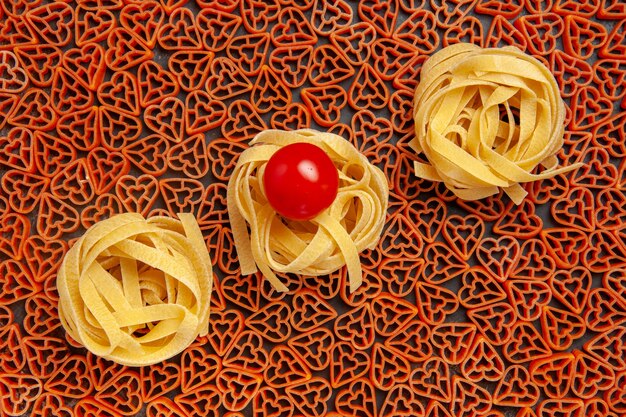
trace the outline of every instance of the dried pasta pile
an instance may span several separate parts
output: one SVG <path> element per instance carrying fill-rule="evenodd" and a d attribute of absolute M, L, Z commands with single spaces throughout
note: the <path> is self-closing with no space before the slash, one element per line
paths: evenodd
<path fill-rule="evenodd" d="M 118 215 L 98 223 L 88 230 L 69 251 L 59 271 L 57 282 L 60 297 L 59 316 L 69 335 L 96 355 L 130 366 L 141 366 L 157 363 L 180 353 L 199 335 L 208 334 L 209 309 L 213 278 L 210 258 L 200 230 L 192 214 L 179 214 L 179 220 L 165 217 L 154 217 L 146 220 L 141 215 L 128 213 Z"/>
<path fill-rule="evenodd" d="M 475 200 L 497 193 L 500 186 L 518 205 L 526 194 L 520 183 L 543 179 L 574 169 L 579 165 L 557 168 L 556 154 L 563 144 L 565 109 L 555 78 L 541 62 L 513 47 L 484 49 L 472 44 L 456 44 L 443 49 L 431 57 L 422 67 L 420 83 L 415 92 L 414 113 L 416 136 L 410 145 L 417 151 L 425 154 L 431 164 L 415 163 L 416 176 L 430 180 L 441 181 L 458 197 L 467 200 Z M 539 174 L 531 173 L 540 163 L 545 169 Z"/>
<path fill-rule="evenodd" d="M 359 251 L 376 246 L 384 225 L 389 194 L 388 183 L 382 171 L 368 162 L 367 158 L 340 136 L 311 130 L 288 131 L 268 130 L 257 135 L 251 143 L 251 147 L 241 154 L 228 186 L 228 210 L 242 273 L 247 274 L 256 272 L 258 268 L 277 290 L 286 292 L 287 288 L 276 276 L 274 271 L 294 273 L 311 276 L 325 275 L 347 265 L 351 291 L 357 290 L 362 281 Z M 295 142 L 307 142 L 318 146 L 326 152 L 337 167 L 339 175 L 339 188 L 337 196 L 332 205 L 310 221 L 292 221 L 279 216 L 269 204 L 264 194 L 262 179 L 265 166 L 272 155 L 283 146 Z"/>

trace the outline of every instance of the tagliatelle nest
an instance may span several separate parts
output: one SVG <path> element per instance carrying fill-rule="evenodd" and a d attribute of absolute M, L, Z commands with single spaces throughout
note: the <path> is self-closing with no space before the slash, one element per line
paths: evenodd
<path fill-rule="evenodd" d="M 527 194 L 518 183 L 544 179 L 577 168 L 579 165 L 557 168 L 556 154 L 563 144 L 565 109 L 555 78 L 541 62 L 513 47 L 483 49 L 471 44 L 455 44 L 436 53 L 422 66 L 420 82 L 415 92 L 414 113 L 416 137 L 410 144 L 417 151 L 425 154 L 431 164 L 415 163 L 417 177 L 443 182 L 457 196 L 466 200 L 473 200 L 496 194 L 500 186 L 518 205 Z M 539 175 L 531 173 L 540 163 L 545 169 Z"/>
<path fill-rule="evenodd" d="M 59 305 L 59 317 L 68 334 L 96 355 L 130 366 L 141 366 L 157 363 L 180 353 L 198 336 L 208 334 L 210 302 L 213 278 L 209 254 L 196 220 L 191 214 L 179 214 L 180 220 L 163 217 L 154 217 L 146 220 L 141 215 L 127 213 L 99 222 L 89 229 L 68 252 L 58 273 L 57 285 L 60 296 Z"/>
<path fill-rule="evenodd" d="M 338 135 L 310 130 L 291 131 L 267 130 L 257 135 L 251 142 L 252 146 L 241 154 L 228 186 L 228 211 L 242 274 L 256 273 L 257 267 L 278 291 L 286 291 L 287 287 L 276 277 L 274 271 L 293 273 L 310 276 L 326 275 L 347 265 L 351 291 L 357 290 L 362 281 L 359 252 L 367 248 L 374 248 L 379 240 L 385 220 L 389 193 L 387 180 L 381 170 L 372 164 L 350 143 Z M 309 221 L 292 221 L 279 216 L 268 202 L 263 189 L 263 173 L 268 160 L 279 148 L 295 142 L 307 142 L 318 146 L 326 152 L 337 168 L 339 176 L 339 187 L 337 196 L 332 205 Z"/>

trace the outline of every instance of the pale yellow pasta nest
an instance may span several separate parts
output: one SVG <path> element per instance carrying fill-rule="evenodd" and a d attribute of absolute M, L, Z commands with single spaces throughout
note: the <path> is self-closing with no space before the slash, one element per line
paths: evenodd
<path fill-rule="evenodd" d="M 59 295 L 59 316 L 64 327 L 70 336 L 96 355 L 128 366 L 140 366 L 154 364 L 180 353 L 198 336 L 208 334 L 210 302 L 213 276 L 207 248 L 195 218 L 190 214 L 179 214 L 179 220 L 165 217 L 154 217 L 146 220 L 139 214 L 125 213 L 100 222 L 91 227 L 68 252 L 58 273 L 57 284 Z"/>
<path fill-rule="evenodd" d="M 442 181 L 460 199 L 473 200 L 496 194 L 500 186 L 518 205 L 526 195 L 520 183 L 548 178 L 578 167 L 556 168 L 558 162 L 555 156 L 563 142 L 565 109 L 555 78 L 541 62 L 513 47 L 483 49 L 471 44 L 456 44 L 445 48 L 433 55 L 421 68 L 421 80 L 415 92 L 414 111 L 416 137 L 410 144 L 416 151 L 424 153 L 430 164 L 415 163 L 416 176 L 435 181 Z M 530 174 L 539 163 L 545 168 L 540 174 Z"/>
<path fill-rule="evenodd" d="M 229 182 L 227 199 L 230 221 L 242 274 L 256 273 L 257 267 L 278 291 L 287 291 L 287 287 L 277 277 L 274 272 L 294 273 L 306 276 L 319 276 L 331 273 L 346 265 L 352 292 L 362 284 L 362 275 L 359 252 L 367 248 L 373 249 L 379 240 L 385 220 L 389 193 L 386 177 L 380 169 L 373 165 L 350 143 L 338 135 L 310 130 L 287 131 L 277 130 L 267 130 L 257 135 L 251 142 L 252 146 L 241 154 Z M 264 194 L 262 177 L 267 162 L 279 148 L 295 142 L 307 142 L 318 146 L 326 152 L 337 167 L 339 176 L 339 188 L 337 196 L 331 206 L 309 221 L 292 221 L 279 216 L 268 202 Z"/>

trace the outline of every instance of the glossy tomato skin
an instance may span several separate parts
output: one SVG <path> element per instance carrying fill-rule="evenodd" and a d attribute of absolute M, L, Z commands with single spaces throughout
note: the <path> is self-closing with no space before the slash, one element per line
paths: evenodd
<path fill-rule="evenodd" d="M 299 142 L 287 145 L 279 149 L 267 162 L 263 176 L 263 184 L 267 200 L 277 213 L 286 218 L 299 221 L 310 220 L 332 204 L 336 197 L 338 191 L 339 179 L 337 169 L 328 155 L 318 146 L 312 144 Z"/>

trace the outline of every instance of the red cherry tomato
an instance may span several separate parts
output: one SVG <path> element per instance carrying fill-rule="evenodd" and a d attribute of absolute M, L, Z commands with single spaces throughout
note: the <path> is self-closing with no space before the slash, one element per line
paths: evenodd
<path fill-rule="evenodd" d="M 310 220 L 332 204 L 338 192 L 339 179 L 337 169 L 328 155 L 320 147 L 307 143 L 294 143 L 283 147 L 273 154 L 267 164 L 264 172 L 263 183 L 267 199 L 276 212 L 289 219 L 301 221 Z"/>

